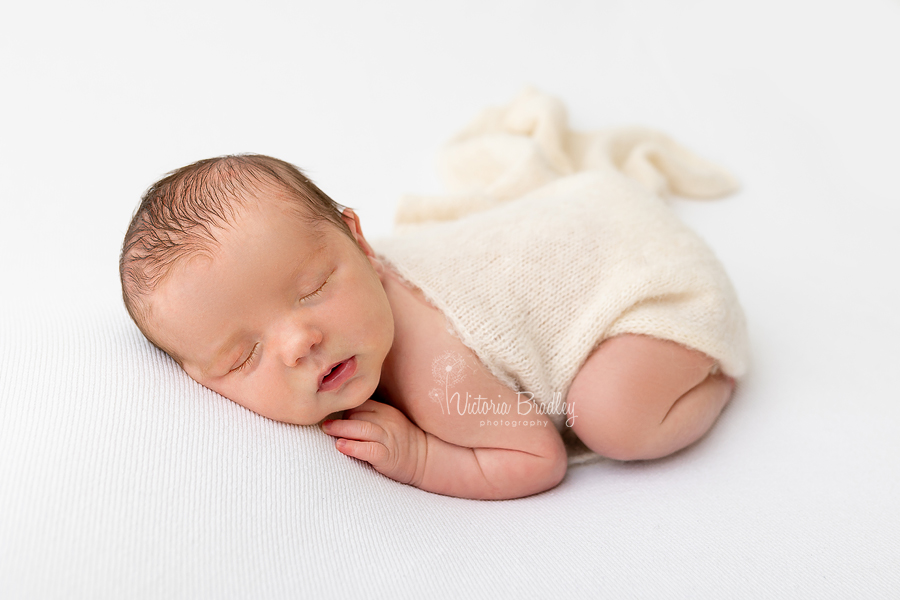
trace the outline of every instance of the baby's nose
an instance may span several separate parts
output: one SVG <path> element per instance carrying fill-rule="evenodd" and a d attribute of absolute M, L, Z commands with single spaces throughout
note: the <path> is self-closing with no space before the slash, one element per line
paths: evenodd
<path fill-rule="evenodd" d="M 315 327 L 294 324 L 285 331 L 281 350 L 283 356 L 283 360 L 286 365 L 291 367 L 295 366 L 304 358 L 310 355 L 321 342 L 323 338 L 321 330 Z"/>

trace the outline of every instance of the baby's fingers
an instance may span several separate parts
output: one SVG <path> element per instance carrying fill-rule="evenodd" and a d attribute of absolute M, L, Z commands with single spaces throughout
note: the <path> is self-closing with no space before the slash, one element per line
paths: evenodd
<path fill-rule="evenodd" d="M 322 428 L 325 433 L 335 437 L 361 441 L 373 441 L 383 443 L 385 439 L 385 433 L 382 427 L 368 420 L 354 419 L 345 419 L 341 420 L 327 420 L 322 423 Z"/>
<path fill-rule="evenodd" d="M 377 470 L 389 457 L 389 452 L 385 445 L 386 437 L 385 431 L 378 425 L 369 421 L 353 419 L 354 420 L 335 420 L 323 422 L 322 427 L 327 434 L 338 438 L 335 443 L 336 449 L 344 454 L 372 464 Z"/>
<path fill-rule="evenodd" d="M 382 463 L 387 459 L 389 453 L 387 449 L 383 444 L 376 442 L 361 441 L 343 438 L 338 438 L 335 443 L 337 450 L 344 454 L 371 464 L 377 468 Z"/>

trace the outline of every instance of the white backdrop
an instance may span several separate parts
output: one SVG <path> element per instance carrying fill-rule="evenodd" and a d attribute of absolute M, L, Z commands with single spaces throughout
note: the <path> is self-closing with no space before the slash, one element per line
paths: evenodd
<path fill-rule="evenodd" d="M 116 258 L 122 235 L 141 192 L 164 172 L 205 156 L 249 151 L 273 154 L 299 164 L 338 201 L 358 208 L 371 233 L 389 232 L 393 204 L 400 193 L 438 190 L 431 163 L 437 146 L 488 103 L 506 102 L 527 83 L 564 98 L 576 127 L 591 128 L 633 123 L 657 126 L 737 171 L 751 191 L 758 182 L 755 169 L 779 169 L 786 174 L 799 163 L 820 166 L 815 183 L 827 186 L 835 170 L 860 193 L 884 197 L 886 210 L 893 208 L 879 177 L 896 170 L 896 114 L 900 93 L 896 84 L 898 2 L 889 0 L 721 2 L 705 1 L 465 1 L 426 3 L 397 0 L 377 2 L 269 2 L 68 2 L 6 3 L 0 11 L 0 174 L 4 223 L 0 259 L 4 280 L 16 282 L 14 295 L 40 298 L 105 297 L 117 295 Z M 805 144 L 794 157 L 780 139 Z M 772 154 L 791 160 L 773 165 Z M 777 210 L 797 210 L 782 201 Z"/>
<path fill-rule="evenodd" d="M 395 200 L 404 192 L 439 192 L 432 160 L 439 145 L 488 104 L 505 103 L 528 83 L 563 99 L 577 129 L 639 124 L 663 129 L 693 150 L 732 169 L 745 185 L 739 194 L 717 203 L 676 202 L 676 208 L 709 242 L 728 269 L 748 313 L 754 352 L 754 369 L 702 449 L 702 465 L 658 493 L 687 499 L 698 488 L 714 507 L 703 534 L 746 540 L 751 571 L 772 576 L 764 590 L 785 597 L 889 597 L 900 585 L 895 569 L 900 562 L 900 403 L 895 374 L 900 358 L 900 286 L 897 281 L 900 147 L 900 3 L 895 0 L 624 1 L 524 0 L 258 2 L 21 2 L 0 7 L 0 311 L 8 323 L 88 306 L 120 312 L 117 260 L 122 237 L 143 189 L 170 169 L 212 155 L 249 151 L 270 154 L 297 163 L 336 201 L 357 208 L 369 238 L 389 233 Z M 574 472 L 564 484 L 604 495 L 603 466 Z M 734 590 L 749 589 L 739 565 L 706 571 L 710 578 L 722 573 Z M 634 560 L 666 561 L 664 548 L 641 553 L 641 544 L 626 549 Z M 615 480 L 627 490 L 629 476 L 645 483 L 648 471 L 634 466 Z M 691 543 L 701 559 L 706 537 Z M 739 504 L 739 516 L 717 502 Z M 17 550 L 0 546 L 0 560 Z M 679 588 L 688 596 L 690 573 Z"/>

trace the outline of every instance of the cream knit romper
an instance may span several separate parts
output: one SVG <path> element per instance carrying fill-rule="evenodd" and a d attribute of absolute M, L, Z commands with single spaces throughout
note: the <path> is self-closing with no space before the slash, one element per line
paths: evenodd
<path fill-rule="evenodd" d="M 729 192 L 736 186 L 728 174 L 657 133 L 638 128 L 586 135 L 567 130 L 564 111 L 555 99 L 528 90 L 509 107 L 489 110 L 447 147 L 444 157 L 445 174 L 454 185 L 454 194 L 440 198 L 407 198 L 400 205 L 397 234 L 373 243 L 374 250 L 445 315 L 452 330 L 500 380 L 517 391 L 530 392 L 538 404 L 560 403 L 585 360 L 602 341 L 622 333 L 643 334 L 674 341 L 708 354 L 725 374 L 738 378 L 748 369 L 748 341 L 744 316 L 726 272 L 706 244 L 680 221 L 660 194 L 670 190 L 682 195 L 711 196 Z M 556 426 L 562 431 L 566 415 L 548 410 Z"/>

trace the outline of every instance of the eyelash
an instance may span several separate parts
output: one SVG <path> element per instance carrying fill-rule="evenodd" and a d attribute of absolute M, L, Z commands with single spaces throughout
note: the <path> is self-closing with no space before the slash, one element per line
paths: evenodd
<path fill-rule="evenodd" d="M 318 289 L 304 297 L 300 298 L 300 301 L 308 300 L 319 295 L 322 291 L 325 286 L 328 282 L 328 277 L 322 284 Z"/>
<path fill-rule="evenodd" d="M 250 354 L 244 362 L 236 368 L 232 369 L 231 373 L 239 372 L 243 370 L 249 366 L 252 362 L 256 355 L 259 344 L 257 343 L 252 349 Z"/>

